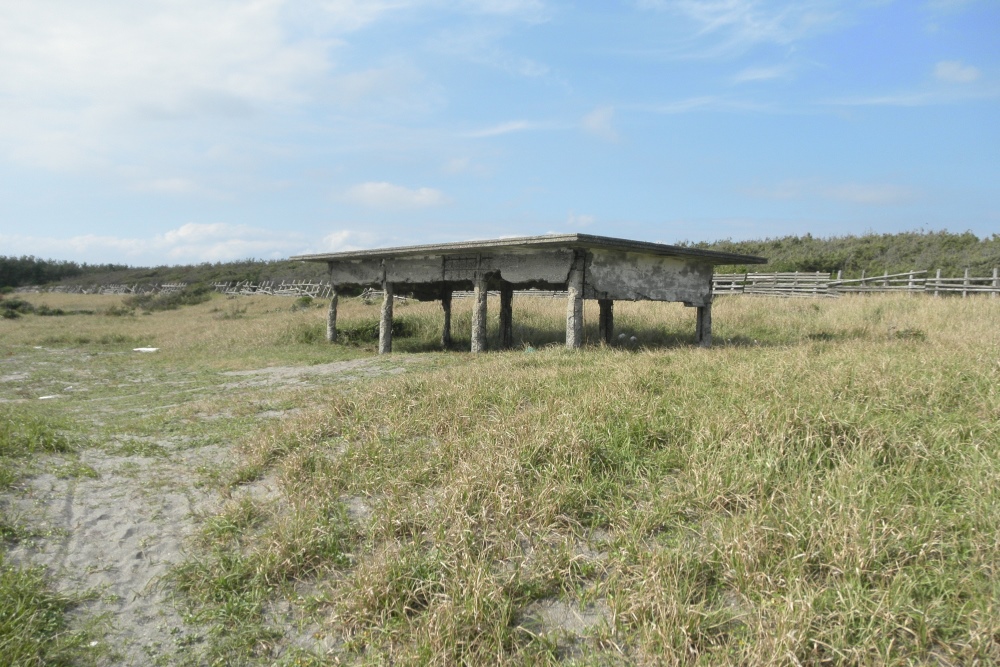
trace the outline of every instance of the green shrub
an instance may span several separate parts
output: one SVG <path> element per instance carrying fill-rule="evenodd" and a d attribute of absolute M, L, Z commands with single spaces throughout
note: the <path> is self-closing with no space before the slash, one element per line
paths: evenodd
<path fill-rule="evenodd" d="M 31 303 L 19 298 L 14 298 L 10 299 L 4 299 L 0 300 L 0 308 L 3 312 L 3 317 L 11 319 L 15 318 L 22 314 L 27 314 L 35 312 L 35 308 Z"/>
<path fill-rule="evenodd" d="M 196 284 L 188 286 L 181 290 L 173 292 L 156 294 L 145 294 L 128 297 L 123 300 L 123 307 L 133 309 L 138 308 L 147 312 L 175 310 L 182 306 L 195 305 L 208 301 L 211 297 L 212 289 L 206 284 Z"/>
<path fill-rule="evenodd" d="M 52 308 L 44 304 L 36 308 L 35 313 L 40 316 L 62 316 L 67 314 L 64 310 L 57 308 Z"/>
<path fill-rule="evenodd" d="M 348 344 L 358 345 L 377 342 L 379 338 L 379 319 L 354 321 L 338 327 L 338 341 Z M 406 338 L 412 336 L 415 330 L 414 323 L 405 318 L 393 318 L 392 333 L 394 338 Z"/>

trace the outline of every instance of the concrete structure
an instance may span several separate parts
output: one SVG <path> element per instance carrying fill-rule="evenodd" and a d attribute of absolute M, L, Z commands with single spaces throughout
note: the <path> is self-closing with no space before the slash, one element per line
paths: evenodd
<path fill-rule="evenodd" d="M 601 340 L 612 342 L 614 300 L 644 300 L 681 302 L 697 309 L 696 341 L 705 348 L 711 345 L 712 273 L 715 265 L 766 263 L 764 258 L 582 234 L 566 234 L 402 247 L 298 256 L 291 259 L 327 263 L 334 288 L 328 320 L 328 340 L 336 340 L 337 291 L 378 285 L 385 291 L 380 324 L 379 353 L 391 352 L 393 294 L 403 292 L 421 300 L 441 300 L 444 313 L 442 345 L 451 343 L 451 295 L 454 290 L 474 290 L 471 351 L 478 352 L 486 350 L 487 290 L 499 290 L 501 343 L 504 348 L 513 344 L 512 297 L 515 289 L 567 290 L 566 345 L 573 349 L 583 345 L 583 299 L 593 299 L 599 302 Z"/>

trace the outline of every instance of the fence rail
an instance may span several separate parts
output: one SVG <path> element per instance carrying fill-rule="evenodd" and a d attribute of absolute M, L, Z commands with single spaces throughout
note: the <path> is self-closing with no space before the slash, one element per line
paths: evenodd
<path fill-rule="evenodd" d="M 968 296 L 988 294 L 995 299 L 1000 292 L 1000 268 L 994 268 L 991 276 L 972 276 L 967 268 L 962 277 L 942 277 L 939 269 L 932 278 L 927 276 L 928 270 L 918 270 L 902 273 L 866 276 L 863 272 L 861 278 L 843 279 L 839 270 L 835 278 L 831 273 L 814 272 L 789 272 L 717 274 L 713 275 L 713 295 L 743 294 L 788 297 L 832 298 L 851 293 L 882 293 L 886 292 L 925 293 L 936 296 L 955 295 Z M 257 295 L 328 298 L 334 288 L 329 282 L 294 281 L 268 281 L 256 283 L 250 281 L 218 282 L 211 286 L 216 291 L 230 296 Z M 43 292 L 124 295 L 177 292 L 187 287 L 187 283 L 82 285 L 62 285 L 51 287 L 24 287 L 14 290 L 20 293 Z M 555 298 L 565 296 L 566 291 L 515 290 L 518 297 Z M 365 300 L 382 299 L 382 291 L 368 288 L 359 297 Z M 453 298 L 470 298 L 474 293 L 470 291 L 454 291 Z M 490 296 L 496 296 L 500 293 L 491 291 Z"/>
<path fill-rule="evenodd" d="M 926 277 L 927 270 L 916 270 L 904 273 L 875 275 L 852 279 L 842 279 L 839 270 L 835 279 L 832 274 L 795 272 L 776 273 L 716 274 L 713 278 L 713 293 L 717 295 L 730 294 L 754 294 L 793 297 L 837 297 L 843 294 L 900 292 L 907 293 L 928 293 L 938 296 L 949 294 L 960 294 L 964 297 L 975 294 L 987 294 L 995 298 L 1000 292 L 1000 269 L 994 268 L 991 276 L 974 278 L 966 268 L 963 278 L 942 278 L 940 269 L 933 278 Z"/>

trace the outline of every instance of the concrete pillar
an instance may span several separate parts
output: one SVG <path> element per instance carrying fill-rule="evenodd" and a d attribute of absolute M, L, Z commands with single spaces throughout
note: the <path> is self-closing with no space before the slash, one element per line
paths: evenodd
<path fill-rule="evenodd" d="M 485 277 L 478 272 L 474 284 L 474 302 L 472 316 L 471 352 L 477 353 L 486 351 L 487 339 L 487 287 Z"/>
<path fill-rule="evenodd" d="M 328 342 L 335 342 L 337 338 L 337 334 L 336 327 L 337 319 L 338 297 L 337 286 L 333 285 L 330 291 L 330 304 L 327 316 L 327 325 L 326 338 Z"/>
<path fill-rule="evenodd" d="M 613 300 L 609 299 L 598 299 L 599 309 L 599 335 L 601 340 L 608 345 L 612 344 L 613 340 L 614 321 L 613 314 Z"/>
<path fill-rule="evenodd" d="M 504 283 L 501 288 L 500 295 L 500 310 L 499 317 L 501 344 L 501 349 L 510 349 L 513 345 L 512 307 L 513 291 L 513 286 L 508 283 Z"/>
<path fill-rule="evenodd" d="M 381 312 L 379 331 L 379 354 L 387 354 L 391 352 L 392 346 L 393 300 L 394 302 L 393 289 L 393 284 L 389 282 L 383 282 L 384 297 Z"/>
<path fill-rule="evenodd" d="M 711 302 L 709 304 L 697 307 L 696 340 L 700 346 L 706 348 L 711 347 L 712 337 L 711 306 Z"/>
<path fill-rule="evenodd" d="M 569 274 L 567 284 L 568 295 L 567 300 L 566 333 L 566 347 L 572 349 L 577 349 L 581 347 L 583 342 L 583 297 L 584 275 L 584 256 L 577 250 L 577 255 Z"/>
<path fill-rule="evenodd" d="M 441 296 L 442 307 L 444 318 L 441 339 L 441 346 L 446 349 L 450 347 L 452 342 L 451 331 L 451 317 L 452 295 L 453 290 L 449 287 L 445 287 L 442 291 Z"/>

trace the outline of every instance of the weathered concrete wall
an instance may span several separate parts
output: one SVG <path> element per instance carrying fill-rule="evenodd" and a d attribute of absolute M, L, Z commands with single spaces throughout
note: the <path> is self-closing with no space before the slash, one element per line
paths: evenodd
<path fill-rule="evenodd" d="M 712 265 L 691 260 L 634 253 L 594 249 L 589 253 L 585 274 L 584 297 L 591 299 L 680 301 L 694 305 L 703 305 L 711 303 Z"/>
<path fill-rule="evenodd" d="M 382 261 L 378 259 L 362 259 L 360 260 L 344 260 L 328 262 L 331 283 L 335 285 L 358 285 L 381 284 L 383 273 Z"/>
<path fill-rule="evenodd" d="M 384 260 L 386 280 L 397 284 L 406 283 L 424 283 L 439 282 L 444 280 L 444 257 L 440 256 L 388 258 Z"/>
<path fill-rule="evenodd" d="M 439 287 L 426 288 L 447 283 L 474 282 L 490 275 L 491 290 L 497 281 L 516 287 L 541 284 L 566 285 L 578 253 L 585 253 L 583 299 L 680 301 L 696 306 L 711 303 L 712 265 L 695 260 L 604 249 L 578 250 L 560 248 L 539 250 L 517 249 L 486 253 L 395 257 L 330 262 L 331 281 L 336 285 L 380 285 L 384 280 L 395 284 L 405 291 L 413 291 L 418 298 L 438 298 Z"/>
<path fill-rule="evenodd" d="M 492 270 L 497 270 L 502 278 L 512 284 L 535 282 L 547 282 L 561 284 L 565 284 L 573 264 L 574 254 L 573 250 L 567 249 L 560 250 L 511 252 L 489 257 L 489 265 Z"/>

